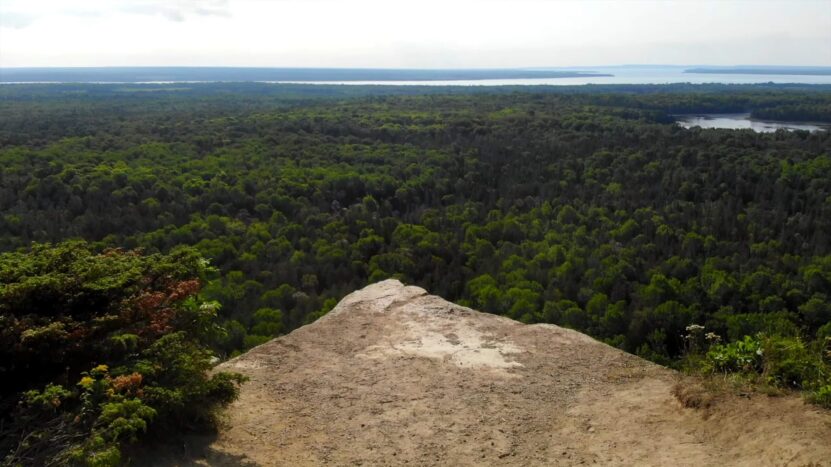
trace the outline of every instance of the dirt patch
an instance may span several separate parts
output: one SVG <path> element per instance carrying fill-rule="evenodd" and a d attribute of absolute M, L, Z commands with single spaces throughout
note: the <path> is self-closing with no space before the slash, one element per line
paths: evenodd
<path fill-rule="evenodd" d="M 454 305 L 415 287 L 405 287 L 396 281 L 385 281 L 349 295 L 326 317 L 223 364 L 222 368 L 241 372 L 252 378 L 243 387 L 240 399 L 228 409 L 226 427 L 218 437 L 176 462 L 166 461 L 161 464 L 252 465 L 569 465 L 592 463 L 619 465 L 827 465 L 831 456 L 831 417 L 828 412 L 808 406 L 795 397 L 707 400 L 691 386 L 682 392 L 678 374 L 605 345 L 579 333 L 549 325 L 527 325 Z"/>
<path fill-rule="evenodd" d="M 715 400 L 715 394 L 711 391 L 707 389 L 701 384 L 690 379 L 677 383 L 673 388 L 672 393 L 685 408 L 706 409 L 712 406 Z"/>

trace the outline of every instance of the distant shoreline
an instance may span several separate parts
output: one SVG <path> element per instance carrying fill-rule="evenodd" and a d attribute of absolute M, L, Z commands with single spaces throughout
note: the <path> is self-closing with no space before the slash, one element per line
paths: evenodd
<path fill-rule="evenodd" d="M 415 69 L 345 68 L 152 67 L 17 68 L 0 68 L 0 85 L 29 84 L 72 84 L 151 85 L 229 83 L 340 85 L 415 86 L 504 86 L 623 85 L 669 84 L 676 83 L 703 84 L 717 83 L 728 84 L 761 84 L 766 83 L 808 85 L 816 84 L 831 85 L 831 67 L 785 67 L 769 65 L 720 67 L 716 66 L 692 65 L 684 66 L 629 67 L 623 66 L 592 66 L 567 68 Z"/>
<path fill-rule="evenodd" d="M 70 82 L 81 83 L 92 82 L 123 83 L 152 82 L 249 82 L 350 81 L 466 81 L 502 79 L 543 79 L 613 77 L 613 74 L 582 71 L 508 69 L 426 69 L 304 68 L 252 68 L 206 67 L 92 67 L 88 68 L 0 68 L 0 82 Z"/>
<path fill-rule="evenodd" d="M 684 70 L 684 73 L 689 73 L 694 74 L 698 73 L 705 74 L 725 74 L 772 75 L 792 75 L 815 76 L 831 76 L 831 67 L 734 67 L 730 68 L 710 67 L 699 67 Z"/>

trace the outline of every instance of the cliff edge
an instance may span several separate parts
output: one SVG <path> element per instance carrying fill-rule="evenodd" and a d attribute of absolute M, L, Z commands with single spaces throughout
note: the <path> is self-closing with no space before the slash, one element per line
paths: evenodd
<path fill-rule="evenodd" d="M 225 429 L 214 440 L 187 454 L 197 463 L 213 465 L 569 465 L 589 463 L 631 465 L 827 465 L 831 456 L 831 417 L 828 412 L 806 405 L 798 397 L 725 396 L 706 408 L 687 408 L 673 394 L 673 388 L 687 384 L 679 374 L 611 347 L 578 332 L 551 325 L 528 325 L 455 305 L 420 289 L 389 279 L 348 295 L 323 319 L 255 348 L 219 367 L 247 375 L 251 380 L 242 387 L 240 399 L 228 409 Z"/>

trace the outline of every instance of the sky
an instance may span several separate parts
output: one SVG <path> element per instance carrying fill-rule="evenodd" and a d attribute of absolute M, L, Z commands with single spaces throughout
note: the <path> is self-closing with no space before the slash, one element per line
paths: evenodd
<path fill-rule="evenodd" d="M 588 66 L 629 64 L 790 65 L 831 66 L 831 0 L 284 0 L 0 0 L 0 67 L 49 66 L 221 66 L 441 68 Z"/>

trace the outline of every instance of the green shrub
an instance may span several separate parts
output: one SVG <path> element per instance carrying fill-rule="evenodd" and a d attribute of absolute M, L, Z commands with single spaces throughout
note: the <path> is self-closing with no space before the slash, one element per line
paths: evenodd
<path fill-rule="evenodd" d="M 794 313 L 779 311 L 780 312 L 760 313 L 738 313 L 736 314 L 718 313 L 718 318 L 724 320 L 727 330 L 727 338 L 731 340 L 737 341 L 748 335 L 753 336 L 760 334 L 771 335 L 794 336 L 799 335 L 799 327 L 794 323 L 798 322 L 798 316 Z"/>
<path fill-rule="evenodd" d="M 726 344 L 717 344 L 712 346 L 708 351 L 706 355 L 707 359 L 713 370 L 724 372 L 757 372 L 762 370 L 763 366 L 763 353 L 761 343 L 756 339 L 746 335 L 744 339 Z"/>
<path fill-rule="evenodd" d="M 814 403 L 825 408 L 831 409 L 831 384 L 827 384 L 818 388 L 814 391 L 809 394 L 809 401 Z"/>
<path fill-rule="evenodd" d="M 221 339 L 224 329 L 216 324 L 218 303 L 201 300 L 199 293 L 206 263 L 191 250 L 179 249 L 169 255 L 143 256 L 136 252 L 113 250 L 97 253 L 84 242 L 71 242 L 55 245 L 36 245 L 28 252 L 0 254 L 0 358 L 0 402 L 7 407 L 18 401 L 15 409 L 0 418 L 0 463 L 11 465 L 65 465 L 111 466 L 123 463 L 122 445 L 139 441 L 147 434 L 165 435 L 189 429 L 215 427 L 215 410 L 237 398 L 241 375 L 226 373 L 209 374 L 216 357 L 208 345 Z"/>
<path fill-rule="evenodd" d="M 781 387 L 802 388 L 809 388 L 818 384 L 825 376 L 822 362 L 817 352 L 812 352 L 800 338 L 768 337 L 763 340 L 764 366 L 763 376 L 765 376 L 768 383 Z"/>
<path fill-rule="evenodd" d="M 759 335 L 755 338 L 746 335 L 742 340 L 729 343 L 713 345 L 706 354 L 702 364 L 700 356 L 692 355 L 687 357 L 688 367 L 701 369 L 711 372 L 732 372 L 746 375 L 772 387 L 804 390 L 808 400 L 824 407 L 831 407 L 831 339 L 817 340 L 809 344 L 798 337 L 788 337 Z"/>

